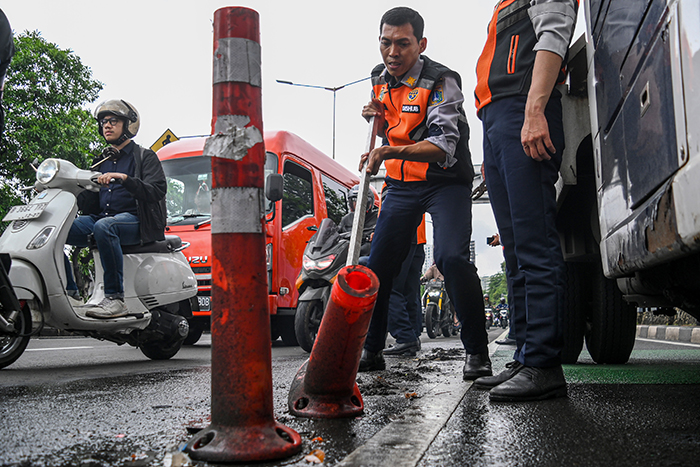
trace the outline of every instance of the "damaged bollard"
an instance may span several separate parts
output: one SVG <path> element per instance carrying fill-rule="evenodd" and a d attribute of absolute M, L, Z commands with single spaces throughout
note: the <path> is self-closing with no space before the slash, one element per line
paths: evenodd
<path fill-rule="evenodd" d="M 362 350 L 376 300 L 379 282 L 376 276 L 369 268 L 357 265 L 342 268 L 332 288 L 331 295 L 310 357 L 299 370 L 291 386 L 288 398 L 289 411 L 295 416 L 315 418 L 336 418 L 353 417 L 362 413 L 364 408 L 362 397 L 356 382 L 356 377 Z"/>
<path fill-rule="evenodd" d="M 184 449 L 192 459 L 214 462 L 240 462 L 272 460 L 292 456 L 302 449 L 300 434 L 276 421 L 273 415 L 270 322 L 267 300 L 267 275 L 265 253 L 264 214 L 264 147 L 262 133 L 259 18 L 256 11 L 245 8 L 226 7 L 214 13 L 213 134 L 206 142 L 204 153 L 212 155 L 212 305 L 211 424 L 192 438 Z"/>

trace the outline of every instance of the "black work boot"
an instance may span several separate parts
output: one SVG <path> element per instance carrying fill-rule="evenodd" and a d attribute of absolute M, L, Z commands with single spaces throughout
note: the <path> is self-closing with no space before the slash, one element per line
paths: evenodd
<path fill-rule="evenodd" d="M 494 376 L 480 377 L 474 381 L 474 387 L 478 389 L 490 389 L 510 379 L 518 373 L 524 366 L 519 361 L 513 361 L 505 365 L 507 366 L 500 374 Z"/>
<path fill-rule="evenodd" d="M 388 348 L 383 350 L 383 355 L 390 356 L 415 356 L 420 349 L 420 339 L 415 341 L 406 343 L 397 343 L 392 346 Z"/>
<path fill-rule="evenodd" d="M 365 349 L 363 349 L 359 365 L 358 372 L 366 372 L 371 371 L 384 370 L 386 366 L 385 361 L 383 357 L 382 351 L 375 353 L 370 352 Z"/>
<path fill-rule="evenodd" d="M 513 402 L 542 400 L 551 398 L 562 397 L 566 397 L 567 393 L 566 383 L 561 365 L 547 368 L 541 368 L 525 366 L 520 369 L 515 376 L 493 388 L 489 393 L 491 401 L 508 401 Z"/>
<path fill-rule="evenodd" d="M 492 376 L 492 371 L 491 362 L 487 352 L 482 354 L 467 354 L 465 364 L 463 368 L 463 380 L 474 380 L 483 376 Z"/>

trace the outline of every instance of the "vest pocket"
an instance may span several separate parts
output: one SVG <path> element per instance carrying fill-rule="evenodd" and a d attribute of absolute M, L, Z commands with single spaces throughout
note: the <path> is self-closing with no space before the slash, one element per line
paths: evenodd
<path fill-rule="evenodd" d="M 519 40 L 519 35 L 511 35 L 510 47 L 507 64 L 507 74 L 514 74 L 516 70 L 516 62 L 517 52 Z"/>

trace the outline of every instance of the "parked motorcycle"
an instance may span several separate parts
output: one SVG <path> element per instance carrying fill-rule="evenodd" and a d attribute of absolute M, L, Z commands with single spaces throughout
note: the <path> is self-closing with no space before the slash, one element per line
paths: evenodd
<path fill-rule="evenodd" d="M 422 299 L 425 324 L 427 334 L 431 338 L 437 338 L 441 333 L 445 337 L 451 337 L 454 328 L 454 310 L 442 280 L 432 279 L 426 284 Z"/>
<path fill-rule="evenodd" d="M 24 351 L 32 335 L 38 334 L 45 325 L 85 336 L 138 347 L 150 359 L 169 359 L 178 352 L 188 332 L 187 317 L 191 316 L 191 302 L 197 292 L 195 277 L 182 251 L 185 247 L 178 236 L 167 236 L 165 240 L 141 246 L 124 246 L 124 301 L 130 313 L 124 317 L 109 319 L 87 318 L 83 307 L 73 305 L 66 292 L 66 276 L 63 250 L 70 228 L 78 210 L 77 195 L 84 190 L 99 191 L 97 178 L 101 173 L 79 169 L 67 160 L 47 159 L 38 167 L 33 188 L 37 193 L 28 204 L 11 208 L 3 220 L 11 222 L 0 239 L 0 249 L 3 266 L 0 276 L 0 368 L 4 368 L 18 359 Z M 96 306 L 104 297 L 103 272 L 98 250 L 94 248 L 96 284 L 87 304 Z"/>

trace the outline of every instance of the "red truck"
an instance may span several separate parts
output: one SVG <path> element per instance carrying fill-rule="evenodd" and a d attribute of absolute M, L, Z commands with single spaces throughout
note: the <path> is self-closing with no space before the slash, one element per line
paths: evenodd
<path fill-rule="evenodd" d="M 284 181 L 283 199 L 274 203 L 267 201 L 266 248 L 268 279 L 268 303 L 271 316 L 271 336 L 273 341 L 280 337 L 286 345 L 297 345 L 294 330 L 294 319 L 298 298 L 295 282 L 301 269 L 303 252 L 307 242 L 323 219 L 329 217 L 338 224 L 348 210 L 347 196 L 351 187 L 359 182 L 359 178 L 341 165 L 296 135 L 283 131 L 265 132 L 264 139 L 266 153 L 265 174 L 282 174 Z M 178 236 L 190 245 L 184 252 L 197 278 L 199 309 L 193 311 L 194 316 L 190 322 L 190 333 L 184 344 L 194 344 L 210 326 L 211 306 L 211 210 L 210 206 L 211 180 L 211 156 L 203 153 L 206 137 L 182 138 L 163 147 L 157 154 L 162 163 L 168 182 L 167 206 L 168 210 L 167 232 Z"/>

